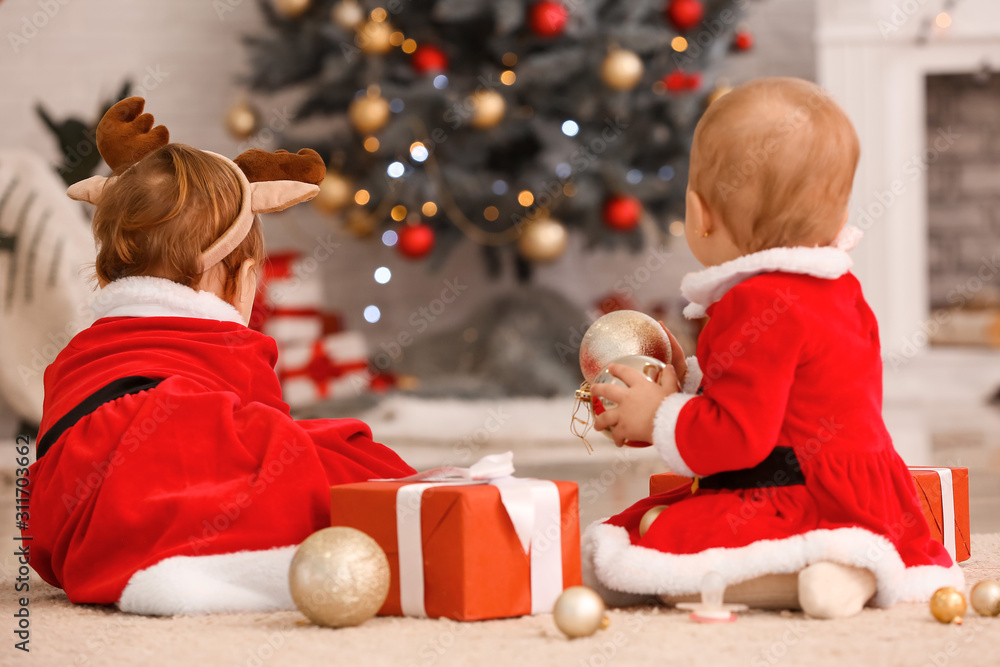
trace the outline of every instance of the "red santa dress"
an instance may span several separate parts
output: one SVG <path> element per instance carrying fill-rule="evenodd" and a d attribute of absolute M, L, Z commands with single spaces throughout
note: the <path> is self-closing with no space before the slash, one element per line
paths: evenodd
<path fill-rule="evenodd" d="M 354 419 L 294 421 L 283 401 L 274 369 L 277 353 L 273 339 L 246 328 L 237 310 L 217 297 L 154 277 L 131 277 L 112 282 L 97 293 L 93 306 L 98 321 L 74 337 L 45 372 L 45 397 L 37 461 L 29 468 L 31 564 L 44 581 L 64 589 L 71 602 L 116 604 L 124 611 L 153 614 L 195 613 L 293 608 L 286 575 L 295 546 L 311 533 L 331 524 L 329 493 L 331 485 L 412 474 L 414 470 L 389 449 L 373 441 L 368 426 Z M 132 390 L 107 391 L 132 381 Z M 65 428 L 74 413 L 79 419 Z"/>
<path fill-rule="evenodd" d="M 768 249 L 686 276 L 682 284 L 689 317 L 710 316 L 691 359 L 684 391 L 666 398 L 655 416 L 653 445 L 672 472 L 699 477 L 699 487 L 677 489 L 642 500 L 615 517 L 591 525 L 584 535 L 584 578 L 615 602 L 626 603 L 645 596 L 698 594 L 703 575 L 714 570 L 730 585 L 768 574 L 794 573 L 823 560 L 869 569 L 877 579 L 877 592 L 870 604 L 885 607 L 899 601 L 926 600 L 940 586 L 963 586 L 963 573 L 940 544 L 931 538 L 908 469 L 896 452 L 882 418 L 882 368 L 877 323 L 851 270 L 852 262 L 847 250 L 859 234 L 844 233 L 836 246 Z M 642 538 L 638 526 L 647 509 L 667 505 Z"/>

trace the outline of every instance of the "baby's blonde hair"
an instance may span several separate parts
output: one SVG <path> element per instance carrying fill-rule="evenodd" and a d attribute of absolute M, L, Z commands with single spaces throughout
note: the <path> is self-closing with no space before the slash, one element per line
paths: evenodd
<path fill-rule="evenodd" d="M 200 279 L 200 255 L 232 225 L 240 210 L 242 202 L 241 182 L 231 167 L 212 155 L 182 144 L 168 144 L 151 153 L 120 173 L 105 188 L 94 217 L 93 228 L 98 247 L 95 269 L 98 278 L 106 282 L 129 276 L 147 275 L 165 278 L 189 287 L 196 287 Z M 262 230 L 257 217 L 243 242 L 222 261 L 226 274 L 224 297 L 229 299 L 235 292 L 239 268 L 246 259 L 252 259 L 260 267 L 265 255 Z"/>
<path fill-rule="evenodd" d="M 775 247 L 830 244 L 843 224 L 860 151 L 857 135 L 847 115 L 820 86 L 797 78 L 760 78 L 739 86 L 710 105 L 695 129 L 691 158 L 689 185 L 721 219 L 740 251 L 748 253 Z"/>

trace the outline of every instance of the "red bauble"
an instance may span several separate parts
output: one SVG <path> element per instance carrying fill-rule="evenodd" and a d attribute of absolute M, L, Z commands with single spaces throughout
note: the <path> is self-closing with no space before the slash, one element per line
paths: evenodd
<path fill-rule="evenodd" d="M 553 0 L 542 0 L 533 5 L 530 10 L 528 21 L 529 26 L 533 33 L 542 37 L 555 37 L 561 35 L 565 28 L 569 15 L 568 9 L 560 2 Z"/>
<path fill-rule="evenodd" d="M 754 42 L 752 34 L 747 31 L 738 31 L 734 38 L 734 47 L 740 51 L 749 51 L 753 46 Z"/>
<path fill-rule="evenodd" d="M 416 72 L 422 74 L 447 71 L 449 64 L 449 58 L 442 50 L 435 46 L 431 45 L 420 45 L 414 52 L 411 58 L 411 65 Z"/>
<path fill-rule="evenodd" d="M 419 259 L 427 255 L 433 248 L 435 241 L 435 232 L 431 227 L 425 224 L 418 224 L 414 225 L 408 225 L 401 229 L 398 235 L 397 249 L 405 257 L 411 259 Z"/>
<path fill-rule="evenodd" d="M 666 89 L 673 93 L 691 92 L 700 89 L 702 84 L 702 72 L 687 73 L 682 70 L 676 70 L 662 78 L 662 82 Z"/>
<path fill-rule="evenodd" d="M 700 24 L 704 16 L 704 8 L 702 4 L 699 0 L 670 0 L 666 10 L 668 18 L 679 31 L 687 31 Z"/>
<path fill-rule="evenodd" d="M 613 195 L 606 200 L 603 207 L 603 215 L 605 223 L 614 230 L 623 232 L 633 230 L 638 223 L 642 212 L 642 206 L 638 199 L 625 195 Z"/>

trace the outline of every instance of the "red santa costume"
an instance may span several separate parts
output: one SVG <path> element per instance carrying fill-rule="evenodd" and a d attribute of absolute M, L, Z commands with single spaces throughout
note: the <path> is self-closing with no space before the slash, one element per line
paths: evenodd
<path fill-rule="evenodd" d="M 45 399 L 40 443 L 49 447 L 30 469 L 32 566 L 45 581 L 64 589 L 73 603 L 116 603 L 124 611 L 157 614 L 292 608 L 286 573 L 295 546 L 311 533 L 330 524 L 329 486 L 381 477 L 399 477 L 414 472 L 392 450 L 372 441 L 369 428 L 358 420 L 292 420 L 273 368 L 277 353 L 273 339 L 247 328 L 235 308 L 213 295 L 155 277 L 132 277 L 114 281 L 98 292 L 94 305 L 97 321 L 72 340 L 45 373 Z M 52 441 L 45 436 L 98 389 L 133 378 L 144 378 L 147 388 L 104 402 Z"/>
<path fill-rule="evenodd" d="M 689 317 L 711 316 L 691 360 L 684 391 L 666 398 L 655 416 L 653 444 L 671 471 L 700 478 L 696 490 L 682 488 L 644 499 L 618 515 L 591 525 L 584 537 L 585 579 L 620 604 L 653 595 L 685 595 L 699 592 L 703 575 L 718 571 L 729 585 L 771 574 L 796 573 L 814 562 L 829 561 L 870 570 L 878 582 L 872 605 L 885 607 L 899 601 L 926 600 L 940 586 L 964 586 L 963 573 L 940 544 L 931 538 L 908 470 L 894 449 L 881 415 L 882 369 L 876 319 L 864 299 L 847 251 L 861 232 L 849 229 L 830 247 L 772 248 L 685 276 L 681 290 L 691 303 L 684 313 Z M 639 523 L 645 513 L 654 506 L 668 506 L 640 538 Z"/>
<path fill-rule="evenodd" d="M 292 420 L 274 371 L 277 352 L 274 340 L 247 328 L 238 309 L 214 295 L 157 277 L 134 276 L 112 281 L 97 293 L 92 305 L 97 322 L 74 337 L 45 372 L 43 412 L 35 462 L 28 473 L 32 515 L 25 536 L 30 538 L 31 565 L 46 582 L 64 589 L 71 602 L 115 604 L 124 611 L 149 614 L 199 613 L 293 608 L 287 572 L 296 545 L 313 532 L 331 524 L 329 486 L 374 478 L 406 476 L 415 472 L 392 451 L 372 440 L 369 428 L 359 420 Z M 233 160 L 211 153 L 239 179 L 242 195 L 240 211 L 226 231 L 199 256 L 202 273 L 228 256 L 246 237 L 257 213 L 280 210 L 315 196 L 326 168 L 318 154 L 305 148 L 297 154 L 250 149 Z M 169 143 L 168 131 L 143 112 L 142 98 L 128 98 L 110 109 L 97 127 L 97 147 L 115 174 L 88 178 L 68 188 L 69 197 L 100 206 L 107 186 L 144 156 Z"/>

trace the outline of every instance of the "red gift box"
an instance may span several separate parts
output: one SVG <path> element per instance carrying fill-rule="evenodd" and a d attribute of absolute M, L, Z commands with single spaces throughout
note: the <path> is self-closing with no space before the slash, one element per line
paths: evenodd
<path fill-rule="evenodd" d="M 379 614 L 442 617 L 465 621 L 511 617 L 548 612 L 561 590 L 581 583 L 578 489 L 575 483 L 514 479 L 515 483 L 529 482 L 552 485 L 551 499 L 559 510 L 548 530 L 533 534 L 527 553 L 496 485 L 483 483 L 447 484 L 423 489 L 416 506 L 399 496 L 401 488 L 425 486 L 411 481 L 375 481 L 336 486 L 331 489 L 332 525 L 352 527 L 367 533 L 381 545 L 389 560 L 391 575 L 388 597 Z M 413 578 L 422 579 L 422 592 L 413 586 Z M 562 574 L 538 565 L 546 561 Z M 401 576 L 401 537 L 405 542 Z M 408 557 L 419 552 L 422 563 Z M 405 594 L 400 576 L 407 577 Z M 412 551 L 413 540 L 417 540 L 417 552 Z"/>
<path fill-rule="evenodd" d="M 278 376 L 282 386 L 283 399 L 292 407 L 309 405 L 331 397 L 357 396 L 367 390 L 370 383 L 367 356 L 367 344 L 363 335 L 358 332 L 346 332 L 336 334 L 305 344 L 283 346 L 279 353 Z"/>
<path fill-rule="evenodd" d="M 944 468 L 910 467 L 923 513 L 928 524 L 933 538 L 945 544 L 956 563 L 967 560 L 971 554 L 969 536 L 969 493 L 967 468 Z M 671 473 L 663 473 L 650 476 L 650 496 L 670 491 L 682 485 L 692 485 L 695 479 Z M 954 532 L 954 542 L 944 539 L 946 529 L 949 535 Z"/>

